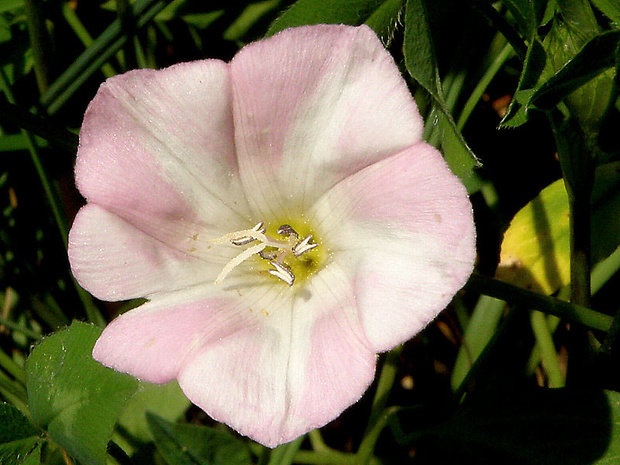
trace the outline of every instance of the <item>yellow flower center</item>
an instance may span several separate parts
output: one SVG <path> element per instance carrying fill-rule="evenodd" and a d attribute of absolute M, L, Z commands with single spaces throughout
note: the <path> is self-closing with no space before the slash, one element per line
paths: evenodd
<path fill-rule="evenodd" d="M 237 247 L 245 247 L 244 250 L 226 264 L 216 279 L 214 284 L 220 284 L 232 270 L 249 258 L 253 257 L 265 264 L 264 270 L 271 275 L 291 286 L 296 282 L 302 282 L 319 269 L 327 255 L 327 251 L 320 247 L 316 235 L 304 220 L 284 222 L 278 226 L 265 226 L 262 221 L 251 229 L 236 231 L 209 242 L 213 244 L 222 244 L 229 243 Z"/>

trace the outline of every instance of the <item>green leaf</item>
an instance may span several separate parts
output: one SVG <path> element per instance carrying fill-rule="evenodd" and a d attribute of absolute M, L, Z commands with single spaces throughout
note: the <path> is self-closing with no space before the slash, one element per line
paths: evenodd
<path fill-rule="evenodd" d="M 152 414 L 147 414 L 147 420 L 157 448 L 169 465 L 249 465 L 251 461 L 248 449 L 243 442 L 233 436 L 225 430 L 186 424 L 174 424 Z"/>
<path fill-rule="evenodd" d="M 369 16 L 365 22 L 365 24 L 372 28 L 382 41 L 385 44 L 389 46 L 393 38 L 396 29 L 398 25 L 400 16 L 404 5 L 404 0 L 387 0 Z"/>
<path fill-rule="evenodd" d="M 408 0 L 406 5 L 405 22 L 404 54 L 406 67 L 410 75 L 421 85 L 426 89 L 433 98 L 437 109 L 437 122 L 439 127 L 444 157 L 454 173 L 461 178 L 467 178 L 475 167 L 479 164 L 475 156 L 465 141 L 454 120 L 445 102 L 442 92 L 434 45 L 427 12 L 426 0 Z"/>
<path fill-rule="evenodd" d="M 503 3 L 511 13 L 526 37 L 533 37 L 535 34 L 543 18 L 547 1 L 543 0 L 504 0 Z"/>
<path fill-rule="evenodd" d="M 408 0 L 406 5 L 405 22 L 404 54 L 406 67 L 410 75 L 432 95 L 435 99 L 443 102 L 441 91 L 440 80 L 434 45 L 430 28 L 426 4 L 426 0 Z"/>
<path fill-rule="evenodd" d="M 135 438 L 143 442 L 148 442 L 153 440 L 147 423 L 146 416 L 146 411 L 156 414 L 157 416 L 169 421 L 175 421 L 180 419 L 191 403 L 183 393 L 180 388 L 177 382 L 174 381 L 163 385 L 157 385 L 146 383 L 141 383 L 139 390 L 129 401 L 125 409 L 118 422 L 121 426 Z"/>
<path fill-rule="evenodd" d="M 620 46 L 616 49 L 615 56 L 616 61 L 615 70 L 615 74 L 613 82 L 613 87 L 611 91 L 611 97 L 606 111 L 601 121 L 597 138 L 597 144 L 599 149 L 607 155 L 616 153 L 620 153 L 620 139 L 617 133 L 617 128 L 620 127 Z"/>
<path fill-rule="evenodd" d="M 506 114 L 500 123 L 500 128 L 514 128 L 524 124 L 527 120 L 527 105 L 539 84 L 540 79 L 546 64 L 546 54 L 542 45 L 538 39 L 531 39 L 525 59 L 523 70 L 519 81 L 517 89 Z"/>
<path fill-rule="evenodd" d="M 615 51 L 620 42 L 620 31 L 611 31 L 596 36 L 591 40 L 570 60 L 554 75 L 541 86 L 532 97 L 530 104 L 542 109 L 551 109 L 567 96 L 608 69 L 615 65 Z"/>
<path fill-rule="evenodd" d="M 267 34 L 267 37 L 287 28 L 304 25 L 321 24 L 319 23 L 332 24 L 338 24 L 359 25 L 363 23 L 382 7 L 384 3 L 393 3 L 389 0 L 298 0 L 275 21 L 271 26 Z"/>
<path fill-rule="evenodd" d="M 437 114 L 438 116 L 437 120 L 440 132 L 440 138 L 443 155 L 453 173 L 464 180 L 470 177 L 473 169 L 480 165 L 477 159 L 465 141 L 452 116 L 443 104 L 439 103 L 438 106 L 440 110 Z"/>
<path fill-rule="evenodd" d="M 0 0 L 0 13 L 7 12 L 13 12 L 17 10 L 21 9 L 25 7 L 24 0 Z"/>
<path fill-rule="evenodd" d="M 541 465 L 554 464 L 571 465 L 616 463 L 620 448 L 620 394 L 612 391 L 561 389 L 535 389 L 513 390 L 494 386 L 471 396 L 448 422 L 436 428 L 434 432 L 440 444 L 450 444 L 450 448 L 438 447 L 437 463 L 500 463 L 504 465 Z"/>
<path fill-rule="evenodd" d="M 33 425 L 29 421 L 17 408 L 9 404 L 4 403 L 0 403 L 0 464 L 5 465 L 26 465 L 29 463 L 37 464 L 37 452 L 40 457 L 40 444 L 41 440 L 40 435 L 41 431 Z"/>
<path fill-rule="evenodd" d="M 499 264 L 496 276 L 503 281 L 544 294 L 551 294 L 570 282 L 570 241 L 568 196 L 563 181 L 559 180 L 544 189 L 539 195 L 516 214 L 504 236 Z M 592 262 L 596 263 L 610 255 L 620 242 L 620 163 L 613 163 L 597 168 L 592 200 Z"/>
<path fill-rule="evenodd" d="M 600 29 L 590 3 L 589 0 L 556 0 L 563 18 L 570 26 L 570 28 L 587 38 L 591 38 L 600 32 Z"/>
<path fill-rule="evenodd" d="M 34 421 L 73 456 L 86 465 L 105 465 L 107 444 L 112 435 L 113 428 L 127 401 L 137 389 L 138 381 L 131 377 L 106 368 L 94 360 L 91 355 L 92 349 L 101 330 L 94 326 L 75 321 L 70 327 L 45 339 L 33 349 L 26 365 L 28 395 L 32 414 Z"/>
<path fill-rule="evenodd" d="M 506 306 L 506 302 L 485 295 L 481 295 L 472 313 L 471 317 L 463 335 L 461 345 L 452 371 L 451 382 L 452 388 L 456 391 L 461 385 L 473 364 L 474 364 L 496 332 L 499 324 L 505 312 Z"/>
<path fill-rule="evenodd" d="M 618 26 L 620 26 L 620 3 L 615 0 L 593 0 L 594 5 L 598 9 L 603 13 Z"/>

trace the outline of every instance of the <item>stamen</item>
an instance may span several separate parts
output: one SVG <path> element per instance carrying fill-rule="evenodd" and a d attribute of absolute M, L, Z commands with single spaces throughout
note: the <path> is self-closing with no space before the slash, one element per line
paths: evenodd
<path fill-rule="evenodd" d="M 296 244 L 292 249 L 293 254 L 298 257 L 307 252 L 313 249 L 319 245 L 315 243 L 310 244 L 309 242 L 312 238 L 312 235 L 310 234 Z"/>
<path fill-rule="evenodd" d="M 226 264 L 216 279 L 214 284 L 220 284 L 232 270 L 254 254 L 258 254 L 262 258 L 268 261 L 274 268 L 267 271 L 272 275 L 282 280 L 290 286 L 295 282 L 295 276 L 290 267 L 283 261 L 290 255 L 297 257 L 315 248 L 318 244 L 310 242 L 312 238 L 311 234 L 299 241 L 299 234 L 289 225 L 285 224 L 276 229 L 279 235 L 288 236 L 286 240 L 278 240 L 266 235 L 266 228 L 263 222 L 259 222 L 252 229 L 237 231 L 209 241 L 212 244 L 220 244 L 228 242 L 236 246 L 244 246 L 256 241 L 261 242 L 248 248 L 236 256 Z M 264 250 L 269 247 L 269 251 Z"/>
<path fill-rule="evenodd" d="M 274 260 L 269 263 L 276 269 L 267 270 L 270 274 L 280 279 L 286 283 L 290 286 L 294 284 L 295 277 L 289 267 Z"/>
<path fill-rule="evenodd" d="M 231 271 L 237 266 L 245 260 L 251 256 L 260 252 L 266 247 L 266 244 L 260 243 L 249 248 L 245 250 L 235 257 L 225 265 L 223 269 L 216 279 L 214 283 L 219 285 Z"/>
<path fill-rule="evenodd" d="M 258 252 L 258 255 L 262 258 L 269 261 L 276 259 L 277 255 L 277 251 L 273 250 L 271 251 L 264 251 Z"/>
<path fill-rule="evenodd" d="M 289 225 L 288 224 L 284 224 L 279 227 L 277 231 L 278 234 L 283 235 L 292 236 L 296 239 L 300 238 L 299 237 L 298 233 Z"/>
<path fill-rule="evenodd" d="M 256 238 L 252 236 L 243 236 L 231 241 L 232 245 L 241 246 L 246 245 L 256 240 Z M 251 229 L 262 234 L 266 233 L 266 227 L 265 229 L 264 224 L 262 221 L 256 225 Z"/>

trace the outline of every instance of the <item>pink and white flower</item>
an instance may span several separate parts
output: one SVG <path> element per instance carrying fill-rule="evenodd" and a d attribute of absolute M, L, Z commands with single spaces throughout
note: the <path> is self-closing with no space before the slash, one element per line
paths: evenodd
<path fill-rule="evenodd" d="M 271 448 L 327 423 L 360 398 L 374 378 L 376 354 L 404 342 L 424 328 L 450 301 L 470 275 L 475 257 L 472 210 L 465 190 L 436 150 L 422 141 L 422 119 L 393 60 L 369 27 L 322 25 L 291 29 L 243 48 L 229 64 L 214 59 L 185 63 L 162 70 L 137 70 L 106 80 L 89 106 L 82 127 L 76 167 L 77 186 L 88 202 L 78 214 L 68 239 L 72 270 L 81 285 L 103 301 L 146 297 L 149 302 L 115 319 L 104 331 L 94 348 L 93 357 L 105 365 L 157 384 L 176 379 L 189 399 L 214 418 Z"/>

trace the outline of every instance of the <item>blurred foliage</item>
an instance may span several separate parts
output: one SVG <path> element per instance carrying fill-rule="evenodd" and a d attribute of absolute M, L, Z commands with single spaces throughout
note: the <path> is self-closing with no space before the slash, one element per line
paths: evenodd
<path fill-rule="evenodd" d="M 519 463 L 612 464 L 620 448 L 618 420 L 620 306 L 617 297 L 620 233 L 620 4 L 615 0 L 256 0 L 136 0 L 131 2 L 79 0 L 0 0 L 0 402 L 0 463 L 9 465 L 79 463 L 158 464 L 425 463 Z M 79 128 L 86 106 L 104 79 L 133 68 L 160 68 L 183 61 L 207 58 L 230 60 L 243 45 L 289 27 L 320 23 L 368 24 L 379 35 L 405 75 L 426 122 L 425 139 L 441 149 L 452 170 L 465 182 L 474 204 L 479 238 L 477 275 L 433 325 L 382 362 L 373 401 L 369 395 L 321 431 L 270 452 L 220 426 L 190 404 L 176 385 L 150 387 L 98 365 L 89 355 L 101 325 L 135 303 L 118 306 L 95 301 L 71 278 L 65 249 L 68 226 L 83 201 L 73 185 L 72 172 Z"/>

